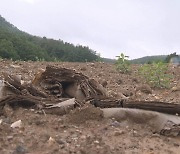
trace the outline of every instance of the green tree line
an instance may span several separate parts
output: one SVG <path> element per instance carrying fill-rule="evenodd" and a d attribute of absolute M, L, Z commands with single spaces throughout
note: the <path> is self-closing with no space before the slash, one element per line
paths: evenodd
<path fill-rule="evenodd" d="M 15 60 L 30 60 L 34 61 L 38 60 L 53 61 L 63 61 L 80 62 L 91 61 L 95 61 L 100 58 L 99 57 L 96 53 L 96 52 L 92 50 L 88 47 L 82 46 L 80 45 L 76 46 L 70 43 L 65 42 L 61 40 L 47 39 L 46 37 L 40 38 L 42 37 L 33 36 L 27 33 L 23 32 L 19 30 L 14 26 L 8 22 L 2 17 L 0 15 L 0 57 L 3 58 Z"/>

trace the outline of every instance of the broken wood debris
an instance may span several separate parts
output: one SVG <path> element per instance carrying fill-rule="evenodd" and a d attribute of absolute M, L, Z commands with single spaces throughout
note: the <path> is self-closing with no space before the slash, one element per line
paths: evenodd
<path fill-rule="evenodd" d="M 135 101 L 121 100 L 105 99 L 106 100 L 98 99 L 94 99 L 90 101 L 90 103 L 97 107 L 104 108 L 131 108 L 147 110 L 151 111 L 155 111 L 163 113 L 173 114 L 174 115 L 179 114 L 180 116 L 180 104 L 175 103 L 177 104 L 163 102 L 153 101 Z"/>
<path fill-rule="evenodd" d="M 180 104 L 172 104 L 163 102 L 151 101 L 137 101 L 117 100 L 107 97 L 106 91 L 103 86 L 93 79 L 90 79 L 86 76 L 81 73 L 75 72 L 74 70 L 58 67 L 51 66 L 47 66 L 46 70 L 41 72 L 35 76 L 34 80 L 30 83 L 26 84 L 21 84 L 21 78 L 14 75 L 10 75 L 6 73 L 4 73 L 5 86 L 2 88 L 1 86 L 1 93 L 5 96 L 0 102 L 1 107 L 6 103 L 12 106 L 26 106 L 24 107 L 33 106 L 39 106 L 48 107 L 44 104 L 57 104 L 69 99 L 74 98 L 77 100 L 75 104 L 77 105 L 77 102 L 86 102 L 86 100 L 90 100 L 90 103 L 96 107 L 105 108 L 135 108 L 154 111 L 172 114 L 180 114 Z"/>
<path fill-rule="evenodd" d="M 51 66 L 47 66 L 46 70 L 40 74 L 38 74 L 32 82 L 33 85 L 38 86 L 44 91 L 48 94 L 55 95 L 58 97 L 63 97 L 76 98 L 77 100 L 81 100 L 93 98 L 106 98 L 107 96 L 106 91 L 103 87 L 103 86 L 93 79 L 90 79 L 86 76 L 81 73 L 76 72 L 73 70 L 68 69 L 64 68 L 60 68 Z"/>

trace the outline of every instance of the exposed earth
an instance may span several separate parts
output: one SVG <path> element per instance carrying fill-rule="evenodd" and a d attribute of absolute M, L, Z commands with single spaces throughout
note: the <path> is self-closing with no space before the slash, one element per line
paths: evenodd
<path fill-rule="evenodd" d="M 160 153 L 167 154 L 180 153 L 180 137 L 169 137 L 160 135 L 151 131 L 151 130 L 147 125 L 141 124 L 123 124 L 113 119 L 103 119 L 99 109 L 92 106 L 85 106 L 81 109 L 76 109 L 69 114 L 63 116 L 59 116 L 35 111 L 37 110 L 31 109 L 17 108 L 16 111 L 6 106 L 6 115 L 0 116 L 0 153 L 5 154 L 13 153 L 14 154 L 21 154 L 25 153 L 40 154 L 58 153 L 65 154 L 73 153 L 82 154 L 121 154 L 133 154 L 137 153 L 154 154 Z M 1 60 L 0 63 L 1 67 L 0 74 L 0 79 L 3 79 L 3 72 L 7 72 L 14 74 L 21 75 L 24 81 L 31 81 L 37 73 L 46 68 L 47 65 L 51 65 L 73 69 L 95 79 L 107 89 L 108 95 L 117 99 L 142 100 L 159 101 L 173 103 L 180 103 L 180 67 L 169 66 L 169 71 L 173 76 L 171 83 L 171 88 L 167 89 L 163 89 L 151 88 L 149 85 L 145 84 L 143 79 L 136 73 L 139 66 L 135 65 L 131 74 L 123 74 L 117 71 L 116 70 L 114 64 L 98 63 L 77 63 L 61 62 L 57 63 L 39 62 L 19 62 L 5 61 Z M 11 124 L 17 120 L 22 120 L 22 126 L 19 128 L 11 128 Z"/>

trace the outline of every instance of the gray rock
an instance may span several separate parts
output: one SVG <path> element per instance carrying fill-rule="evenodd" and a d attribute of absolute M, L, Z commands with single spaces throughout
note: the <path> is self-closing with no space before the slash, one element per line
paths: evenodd
<path fill-rule="evenodd" d="M 14 154 L 23 154 L 27 153 L 27 149 L 25 147 L 18 145 L 13 153 Z"/>
<path fill-rule="evenodd" d="M 113 121 L 111 124 L 111 126 L 115 127 L 119 127 L 120 125 L 121 124 L 117 121 Z"/>

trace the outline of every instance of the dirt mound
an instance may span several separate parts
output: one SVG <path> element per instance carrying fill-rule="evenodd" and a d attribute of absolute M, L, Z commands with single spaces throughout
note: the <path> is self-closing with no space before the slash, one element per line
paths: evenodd
<path fill-rule="evenodd" d="M 78 108 L 74 110 L 71 112 L 70 113 L 68 116 L 67 114 L 66 121 L 69 123 L 77 124 L 81 124 L 85 123 L 90 120 L 93 120 L 98 121 L 103 119 L 103 112 L 99 109 L 101 108 L 96 108 L 92 105 L 91 104 L 87 104 L 85 105 L 81 108 Z"/>

